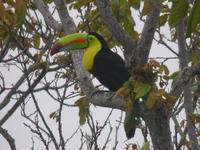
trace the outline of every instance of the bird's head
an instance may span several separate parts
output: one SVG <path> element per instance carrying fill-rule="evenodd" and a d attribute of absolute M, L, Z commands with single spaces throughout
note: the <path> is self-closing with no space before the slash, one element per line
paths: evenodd
<path fill-rule="evenodd" d="M 101 40 L 104 40 L 103 42 L 105 42 L 105 41 L 100 35 L 96 33 L 88 33 L 90 34 L 82 33 L 73 33 L 75 34 L 70 34 L 61 38 L 56 42 L 55 43 L 51 49 L 51 56 L 59 52 L 64 51 L 68 51 L 81 49 L 85 49 L 89 47 L 93 42 L 98 41 L 102 43 Z"/>

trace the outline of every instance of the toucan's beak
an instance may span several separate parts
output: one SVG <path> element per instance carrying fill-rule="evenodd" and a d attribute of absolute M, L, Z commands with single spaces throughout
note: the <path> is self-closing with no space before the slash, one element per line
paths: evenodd
<path fill-rule="evenodd" d="M 89 46 L 88 35 L 89 34 L 81 33 L 73 33 L 75 34 L 71 34 L 63 37 L 58 40 L 53 46 L 50 51 L 51 51 L 50 54 L 51 56 L 59 52 L 63 51 L 67 51 L 81 49 L 87 48 Z"/>

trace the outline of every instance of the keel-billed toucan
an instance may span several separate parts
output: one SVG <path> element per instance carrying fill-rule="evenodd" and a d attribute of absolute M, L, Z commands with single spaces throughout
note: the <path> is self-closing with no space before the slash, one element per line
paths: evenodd
<path fill-rule="evenodd" d="M 100 82 L 101 83 L 111 91 L 116 91 L 129 79 L 130 75 L 128 71 L 125 66 L 125 64 L 122 58 L 117 54 L 111 51 L 108 45 L 104 39 L 103 37 L 96 33 L 93 32 L 88 34 L 84 33 L 76 33 L 68 35 L 59 39 L 53 46 L 51 50 L 51 55 L 55 55 L 53 54 L 63 51 L 67 51 L 79 49 L 83 49 L 85 50 L 83 55 L 82 62 L 83 67 L 97 78 Z M 137 126 L 133 123 L 132 127 L 128 129 L 128 132 L 126 129 L 126 125 L 125 127 L 127 138 L 130 138 L 134 136 L 135 130 L 135 126 Z"/>

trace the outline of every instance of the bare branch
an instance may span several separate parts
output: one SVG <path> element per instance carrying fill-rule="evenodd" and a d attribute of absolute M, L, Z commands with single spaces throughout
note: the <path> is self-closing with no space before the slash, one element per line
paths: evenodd
<path fill-rule="evenodd" d="M 33 91 L 33 89 L 30 81 L 27 70 L 26 65 L 25 63 L 24 66 L 24 67 L 27 80 L 29 89 L 32 89 L 30 92 L 31 95 L 37 111 L 40 117 L 49 133 L 50 137 L 52 140 L 56 149 L 59 149 L 59 147 L 55 137 L 53 133 L 45 119 L 38 104 L 34 94 Z M 47 72 L 44 72 L 44 76 L 45 74 Z M 40 75 L 41 77 L 42 72 Z M 41 80 L 43 77 L 42 75 L 42 77 Z"/>
<path fill-rule="evenodd" d="M 115 143 L 113 149 L 114 150 L 115 150 L 118 144 L 118 138 L 119 128 L 122 123 L 123 113 L 123 111 L 121 111 L 121 115 L 120 115 L 118 124 L 115 129 Z"/>
<path fill-rule="evenodd" d="M 177 119 L 176 118 L 173 114 L 172 117 L 171 117 L 174 123 L 177 128 L 178 133 L 180 134 L 181 138 L 182 141 L 186 142 L 186 136 L 183 131 L 182 131 Z M 188 145 L 186 143 L 187 148 L 189 149 Z"/>
<path fill-rule="evenodd" d="M 196 75 L 200 74 L 200 62 L 197 62 L 199 63 L 192 65 L 194 66 L 184 68 L 181 72 L 178 78 L 174 84 L 171 90 L 170 94 L 175 96 L 178 97 L 183 91 L 185 87 L 192 77 Z"/>
<path fill-rule="evenodd" d="M 12 137 L 7 131 L 8 130 L 3 129 L 0 125 L 0 134 L 6 139 L 10 146 L 11 150 L 16 150 L 15 141 Z"/>
<path fill-rule="evenodd" d="M 45 76 L 46 72 L 44 69 L 39 75 L 38 77 L 34 82 L 26 91 L 18 100 L 13 106 L 9 111 L 8 109 L 8 111 L 3 117 L 0 121 L 0 126 L 2 126 L 16 110 L 24 101 L 25 99 L 30 93 L 37 85 L 44 76 Z"/>
<path fill-rule="evenodd" d="M 72 18 L 70 17 L 66 6 L 64 1 L 62 0 L 54 0 L 54 2 L 56 6 L 60 19 L 64 28 L 64 32 L 67 34 L 72 33 L 76 31 L 76 27 L 74 22 Z"/>
<path fill-rule="evenodd" d="M 63 26 L 62 24 L 57 22 L 53 17 L 51 13 L 50 13 L 47 5 L 45 5 L 43 0 L 34 0 L 34 4 L 35 4 L 37 8 L 40 12 L 44 18 L 44 19 L 49 26 L 55 30 L 61 32 L 63 31 Z"/>
<path fill-rule="evenodd" d="M 117 109 L 124 110 L 125 106 L 125 100 L 124 102 L 123 98 L 119 97 L 117 98 L 113 98 L 113 97 L 115 93 L 109 92 L 102 92 L 100 91 L 98 92 L 99 91 L 95 92 L 96 93 L 92 95 L 91 99 L 91 103 L 97 106 L 112 108 Z"/>
<path fill-rule="evenodd" d="M 154 36 L 156 30 L 157 24 L 159 20 L 160 12 L 160 2 L 158 1 L 154 1 L 153 4 L 153 9 L 151 14 L 147 15 L 147 18 L 146 18 L 142 33 L 141 34 L 141 38 L 137 46 L 136 54 L 132 54 L 131 63 L 132 66 L 141 65 L 145 65 L 143 64 L 147 63 L 149 54 L 151 47 Z"/>
<path fill-rule="evenodd" d="M 26 76 L 24 73 L 19 79 L 17 82 L 8 93 L 1 103 L 0 104 L 0 110 L 4 108 L 10 101 L 11 97 L 15 94 L 16 91 L 26 78 Z M 33 70 L 33 66 L 30 66 L 28 69 L 28 74 L 30 74 Z"/>
<path fill-rule="evenodd" d="M 77 128 L 72 134 L 69 138 L 67 138 L 64 144 L 66 145 L 68 141 L 70 141 L 76 134 L 79 130 L 80 128 L 80 126 L 78 127 Z"/>
<path fill-rule="evenodd" d="M 189 80 L 189 82 L 185 84 L 184 91 L 184 105 L 186 114 L 187 124 L 188 135 L 191 142 L 192 141 L 193 143 L 191 149 L 192 150 L 198 150 L 198 141 L 195 132 L 195 128 L 194 124 L 193 124 L 191 119 L 191 115 L 193 112 L 192 92 L 191 89 L 191 83 Z M 188 62 L 188 57 L 186 49 L 186 40 L 184 32 L 185 31 L 184 26 L 184 20 L 182 19 L 178 22 L 177 27 L 177 36 L 178 42 L 179 52 L 180 68 L 182 69 L 187 66 Z"/>

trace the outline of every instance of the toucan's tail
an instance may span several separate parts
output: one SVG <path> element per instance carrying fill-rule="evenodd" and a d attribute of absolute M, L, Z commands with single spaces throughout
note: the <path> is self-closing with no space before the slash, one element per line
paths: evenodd
<path fill-rule="evenodd" d="M 130 111 L 126 112 L 126 114 L 124 122 L 124 127 L 126 135 L 127 138 L 129 139 L 133 137 L 134 137 L 135 132 L 137 124 L 138 125 L 140 121 L 139 115 L 140 117 L 139 112 L 139 108 L 138 103 L 136 100 L 135 102 L 132 109 Z"/>

